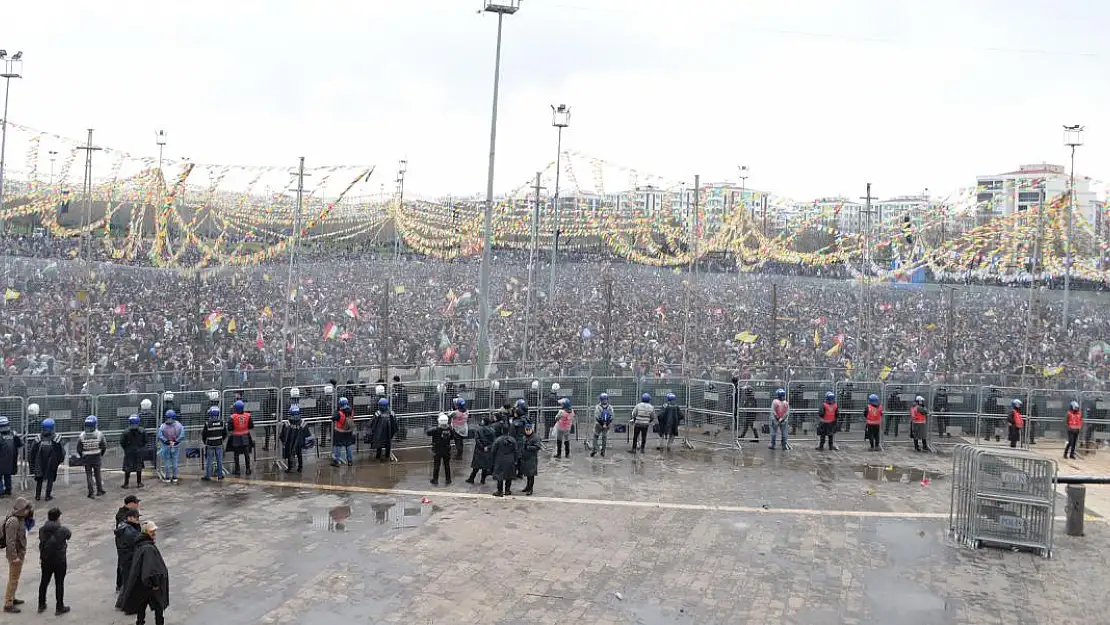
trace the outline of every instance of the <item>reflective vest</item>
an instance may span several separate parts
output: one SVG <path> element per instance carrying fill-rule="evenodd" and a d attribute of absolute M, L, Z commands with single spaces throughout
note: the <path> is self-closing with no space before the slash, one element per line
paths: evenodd
<path fill-rule="evenodd" d="M 334 427 L 336 431 L 347 432 L 352 431 L 348 424 L 351 414 L 349 410 L 339 409 L 337 412 L 337 418 Z"/>
<path fill-rule="evenodd" d="M 868 405 L 866 416 L 866 424 L 876 426 L 881 425 L 882 422 L 883 410 L 881 406 Z"/>
<path fill-rule="evenodd" d="M 833 423 L 836 421 L 837 409 L 837 405 L 834 403 L 824 403 L 821 418 L 824 423 Z"/>
<path fill-rule="evenodd" d="M 925 411 L 921 409 L 919 405 L 913 405 L 910 410 L 910 419 L 912 423 L 925 423 L 927 418 Z"/>
<path fill-rule="evenodd" d="M 1011 419 L 1013 427 L 1020 429 L 1024 428 L 1024 418 L 1022 414 L 1019 410 L 1015 408 L 1012 412 Z"/>
<path fill-rule="evenodd" d="M 1070 430 L 1079 430 L 1082 428 L 1083 422 L 1082 412 L 1079 410 L 1069 410 L 1067 413 L 1067 428 Z"/>
<path fill-rule="evenodd" d="M 250 413 L 245 412 L 233 414 L 231 419 L 233 436 L 244 436 L 249 435 Z"/>

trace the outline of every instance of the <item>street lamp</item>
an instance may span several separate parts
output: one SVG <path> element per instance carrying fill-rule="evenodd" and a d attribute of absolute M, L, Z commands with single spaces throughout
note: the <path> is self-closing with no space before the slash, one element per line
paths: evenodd
<path fill-rule="evenodd" d="M 0 59 L 3 63 L 3 71 L 0 76 L 5 79 L 5 91 L 3 117 L 0 121 L 0 210 L 3 206 L 5 161 L 6 147 L 6 138 L 8 122 L 8 107 L 11 78 L 21 78 L 22 62 L 22 51 L 17 52 L 9 58 L 6 50 L 0 49 Z"/>
<path fill-rule="evenodd" d="M 50 171 L 50 186 L 52 186 L 53 182 L 55 166 L 55 162 L 58 152 L 54 150 L 50 150 L 48 153 L 51 168 Z"/>
<path fill-rule="evenodd" d="M 399 162 L 397 179 L 396 179 L 398 199 L 397 211 L 394 219 L 395 249 L 395 261 L 400 262 L 400 254 L 401 242 L 398 225 L 399 219 L 403 205 L 404 179 L 407 169 L 407 160 L 400 160 Z"/>
<path fill-rule="evenodd" d="M 1063 125 L 1064 137 L 1064 145 L 1071 148 L 1070 197 L 1067 207 L 1065 230 L 1065 288 L 1063 308 L 1063 324 L 1065 332 L 1069 326 L 1070 285 L 1073 261 L 1071 247 L 1073 221 L 1076 199 L 1075 170 L 1075 152 L 1077 147 L 1083 145 L 1082 133 L 1085 128 L 1081 125 Z"/>
<path fill-rule="evenodd" d="M 158 166 L 159 173 L 161 173 L 163 156 L 163 150 L 166 144 L 166 134 L 164 130 L 158 130 L 156 133 L 156 143 L 159 149 Z"/>
<path fill-rule="evenodd" d="M 559 236 L 559 216 L 560 206 L 559 189 L 561 169 L 561 138 L 563 129 L 569 126 L 570 114 L 570 108 L 564 104 L 556 106 L 551 104 L 552 116 L 552 126 L 556 128 L 558 133 L 557 146 L 556 177 L 553 198 L 554 223 L 553 230 L 553 246 L 551 254 L 551 274 L 548 295 L 549 302 L 553 304 L 556 275 L 558 242 Z"/>
<path fill-rule="evenodd" d="M 480 272 L 480 309 L 477 366 L 481 377 L 485 376 L 485 369 L 489 362 L 490 277 L 492 226 L 492 218 L 497 120 L 503 18 L 507 15 L 512 15 L 519 11 L 521 0 L 484 0 L 484 12 L 497 13 L 498 21 L 492 106 L 489 156 L 486 198 L 484 209 L 483 250 Z"/>

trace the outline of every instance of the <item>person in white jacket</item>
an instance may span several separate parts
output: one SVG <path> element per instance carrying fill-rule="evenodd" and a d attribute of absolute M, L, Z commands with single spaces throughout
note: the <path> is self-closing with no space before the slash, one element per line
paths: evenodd
<path fill-rule="evenodd" d="M 636 453 L 637 443 L 638 439 L 640 442 L 640 454 L 645 452 L 647 432 L 655 416 L 655 408 L 651 403 L 651 395 L 645 392 L 641 397 L 641 401 L 634 406 L 630 423 L 633 427 L 632 443 L 632 447 L 629 453 Z"/>

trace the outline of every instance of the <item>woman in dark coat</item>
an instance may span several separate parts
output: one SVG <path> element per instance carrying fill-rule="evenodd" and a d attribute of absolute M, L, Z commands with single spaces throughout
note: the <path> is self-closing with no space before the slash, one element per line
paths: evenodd
<path fill-rule="evenodd" d="M 472 471 L 466 482 L 474 485 L 476 474 L 481 470 L 481 484 L 485 484 L 488 476 L 493 469 L 493 458 L 492 449 L 496 436 L 494 430 L 490 425 L 490 417 L 484 416 L 481 421 L 480 425 L 473 429 L 473 434 L 475 441 L 471 464 Z"/>
<path fill-rule="evenodd" d="M 539 453 L 542 448 L 542 443 L 541 436 L 535 432 L 533 424 L 529 423 L 525 425 L 522 454 L 520 465 L 522 475 L 526 478 L 526 486 L 523 492 L 526 495 L 531 495 L 534 485 L 535 478 L 538 473 L 539 457 Z"/>
<path fill-rule="evenodd" d="M 163 612 L 169 605 L 169 593 L 168 570 L 155 543 L 157 526 L 152 522 L 148 521 L 142 525 L 142 533 L 136 540 L 129 574 L 122 593 L 122 606 L 125 614 L 138 615 L 137 623 L 144 623 L 147 606 L 154 611 L 156 625 L 162 625 L 164 621 Z"/>
<path fill-rule="evenodd" d="M 142 484 L 141 474 L 144 468 L 143 453 L 146 449 L 146 434 L 141 425 L 141 416 L 136 414 L 129 417 L 129 426 L 120 436 L 119 444 L 123 450 L 123 459 L 122 468 L 125 478 L 123 488 L 129 488 L 130 473 L 135 473 L 138 485 Z"/>
<path fill-rule="evenodd" d="M 511 484 L 516 475 L 517 464 L 520 457 L 521 448 L 517 443 L 516 438 L 510 434 L 503 433 L 495 439 L 491 449 L 491 454 L 493 462 L 493 476 L 497 481 L 498 489 L 494 496 L 511 495 Z"/>
<path fill-rule="evenodd" d="M 390 408 L 388 399 L 382 398 L 378 401 L 378 408 L 370 422 L 369 429 L 370 446 L 376 450 L 376 459 L 382 462 L 390 461 L 392 454 L 392 442 L 397 433 L 399 428 L 397 420 Z"/>

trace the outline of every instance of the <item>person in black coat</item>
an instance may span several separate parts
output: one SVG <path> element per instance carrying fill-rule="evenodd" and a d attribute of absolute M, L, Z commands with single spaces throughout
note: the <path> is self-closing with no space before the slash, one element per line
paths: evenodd
<path fill-rule="evenodd" d="M 12 432 L 8 417 L 0 416 L 0 496 L 10 496 L 12 492 L 12 476 L 17 473 L 19 451 L 23 445 L 20 437 Z"/>
<path fill-rule="evenodd" d="M 382 398 L 378 400 L 378 409 L 371 420 L 369 427 L 370 442 L 376 453 L 376 459 L 380 462 L 388 462 L 392 457 L 392 442 L 397 433 L 399 428 L 397 420 L 390 408 L 389 400 Z"/>
<path fill-rule="evenodd" d="M 676 396 L 672 393 L 668 393 L 666 397 L 666 402 L 660 413 L 658 424 L 658 432 L 660 437 L 665 441 L 664 445 L 660 445 L 657 449 L 663 449 L 670 450 L 672 442 L 679 435 L 679 426 L 684 419 L 684 415 L 676 402 Z"/>
<path fill-rule="evenodd" d="M 495 439 L 490 451 L 493 462 L 493 475 L 497 482 L 497 490 L 493 495 L 500 497 L 504 495 L 511 495 L 512 481 L 516 475 L 518 466 L 522 453 L 523 444 L 518 444 L 516 437 L 509 433 L 506 425 L 500 428 L 501 434 Z"/>
<path fill-rule="evenodd" d="M 308 436 L 308 430 L 304 425 L 300 413 L 300 407 L 295 404 L 289 407 L 289 419 L 281 424 L 281 430 L 279 434 L 279 438 L 282 445 L 282 456 L 287 464 L 285 471 L 290 472 L 295 471 L 299 473 L 303 471 L 303 454 Z M 296 460 L 296 467 L 294 470 L 294 460 Z"/>
<path fill-rule="evenodd" d="M 526 485 L 523 494 L 532 496 L 535 478 L 538 474 L 539 458 L 539 453 L 542 448 L 542 437 L 535 432 L 533 424 L 529 423 L 525 427 L 520 463 L 522 475 L 526 478 Z"/>
<path fill-rule="evenodd" d="M 134 552 L 135 544 L 141 533 L 139 520 L 140 514 L 138 508 L 123 508 L 124 512 L 114 531 L 117 559 L 116 588 L 117 598 L 116 607 L 122 609 L 123 596 L 122 591 L 129 574 Z"/>
<path fill-rule="evenodd" d="M 72 535 L 70 530 L 60 523 L 61 510 L 55 507 L 48 512 L 48 521 L 39 529 L 39 546 L 41 570 L 41 578 L 38 595 L 38 613 L 45 612 L 47 608 L 46 593 L 52 577 L 55 583 L 56 615 L 66 614 L 71 610 L 64 602 L 64 582 L 67 570 L 67 545 Z"/>
<path fill-rule="evenodd" d="M 481 478 L 480 483 L 484 484 L 493 467 L 492 447 L 496 437 L 494 429 L 490 426 L 490 416 L 483 416 L 479 425 L 472 430 L 475 441 L 471 464 L 472 471 L 469 477 L 465 481 L 470 484 L 474 484 L 476 475 L 481 471 Z"/>
<path fill-rule="evenodd" d="M 30 470 L 36 481 L 36 502 L 41 499 L 43 482 L 46 482 L 46 501 L 52 501 L 52 490 L 58 474 L 58 468 L 64 460 L 65 452 L 62 443 L 54 431 L 54 420 L 48 418 L 43 421 L 42 426 L 43 431 L 38 440 L 32 443 L 28 451 Z"/>
<path fill-rule="evenodd" d="M 437 486 L 441 464 L 444 471 L 447 485 L 451 485 L 451 469 L 450 465 L 452 440 L 455 435 L 450 426 L 450 418 L 445 414 L 440 413 L 437 420 L 437 426 L 427 429 L 426 433 L 431 439 L 431 443 L 434 459 L 433 475 L 429 483 Z"/>
<path fill-rule="evenodd" d="M 123 489 L 129 488 L 130 477 L 131 473 L 135 473 L 137 487 L 142 488 L 142 472 L 144 468 L 143 453 L 146 448 L 146 434 L 141 425 L 141 416 L 137 414 L 130 416 L 128 420 L 128 428 L 121 434 L 119 442 L 124 454 L 122 468 L 124 475 Z"/>
<path fill-rule="evenodd" d="M 146 611 L 148 607 L 153 610 L 155 617 L 155 625 L 164 625 L 164 611 L 170 606 L 168 569 L 155 543 L 157 525 L 150 521 L 143 523 L 141 535 L 136 539 L 134 553 L 129 574 L 122 593 L 122 609 L 127 614 L 137 616 L 136 625 L 145 625 Z"/>

